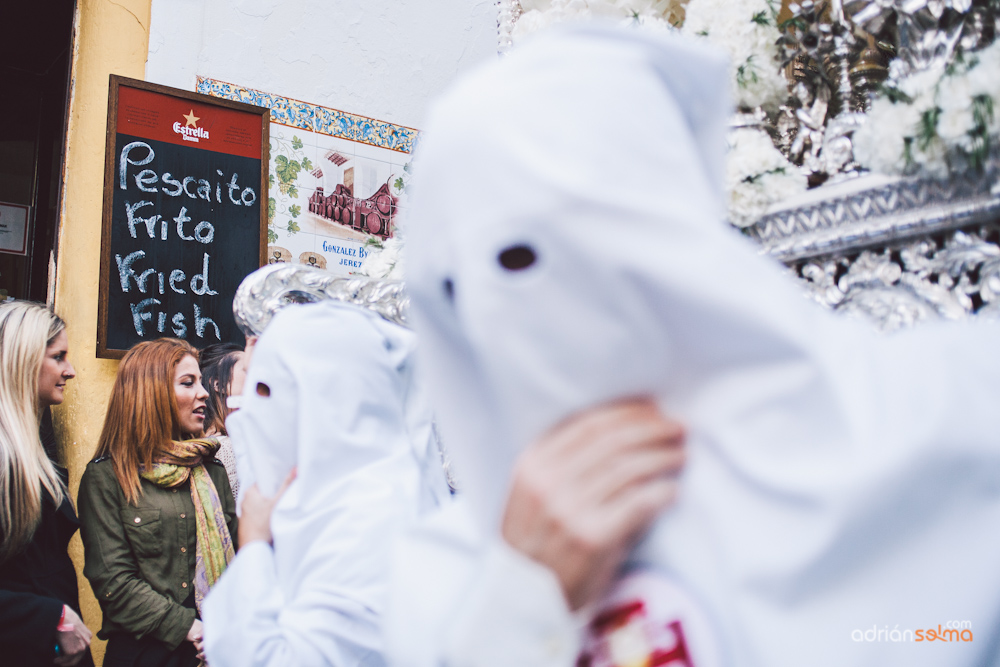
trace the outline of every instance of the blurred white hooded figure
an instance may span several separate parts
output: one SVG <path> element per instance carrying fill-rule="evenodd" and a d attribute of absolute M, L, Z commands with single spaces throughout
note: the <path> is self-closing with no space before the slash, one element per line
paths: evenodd
<path fill-rule="evenodd" d="M 408 274 L 421 353 L 441 429 L 471 511 L 434 520 L 412 536 L 398 559 L 388 631 L 391 658 L 402 667 L 672 665 L 763 667 L 996 664 L 1000 648 L 1000 433 L 995 416 L 1000 400 L 1000 330 L 991 322 L 931 324 L 890 336 L 876 335 L 867 323 L 840 318 L 805 299 L 793 279 L 722 222 L 726 68 L 720 57 L 682 39 L 582 26 L 539 38 L 459 82 L 434 108 L 422 140 L 408 232 Z M 513 463 L 520 452 L 567 416 L 617 397 L 650 395 L 688 427 L 688 458 L 677 504 L 663 514 L 630 557 L 616 588 L 599 608 L 571 616 L 552 573 L 503 545 L 498 530 Z"/>
<path fill-rule="evenodd" d="M 212 667 L 385 665 L 381 626 L 388 577 L 389 555 L 395 538 L 425 512 L 450 498 L 428 408 L 413 369 L 414 334 L 359 307 L 333 302 L 288 307 L 275 316 L 256 345 L 240 409 L 226 423 L 237 451 L 240 477 L 245 490 L 256 482 L 265 496 L 272 496 L 294 466 L 298 474 L 276 506 L 271 517 L 272 546 L 260 540 L 243 546 L 223 578 L 214 587 L 204 604 L 205 652 Z"/>

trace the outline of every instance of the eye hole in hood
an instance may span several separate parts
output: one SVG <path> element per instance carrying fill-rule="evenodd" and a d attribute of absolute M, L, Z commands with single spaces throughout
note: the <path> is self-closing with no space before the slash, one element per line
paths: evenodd
<path fill-rule="evenodd" d="M 523 244 L 508 247 L 499 253 L 498 260 L 502 267 L 510 271 L 518 271 L 523 270 L 531 266 L 536 262 L 537 256 L 534 250 L 530 246 Z"/>

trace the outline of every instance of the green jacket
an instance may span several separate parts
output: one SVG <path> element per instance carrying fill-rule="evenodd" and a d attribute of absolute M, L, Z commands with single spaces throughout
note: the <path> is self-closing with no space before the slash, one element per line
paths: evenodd
<path fill-rule="evenodd" d="M 112 632 L 125 632 L 137 638 L 152 637 L 165 643 L 172 650 L 182 643 L 196 617 L 195 609 L 182 606 L 182 602 L 193 592 L 196 555 L 196 523 L 189 482 L 171 490 L 161 488 L 146 480 L 141 480 L 142 495 L 137 506 L 128 504 L 108 458 L 102 458 L 89 463 L 80 483 L 78 506 L 85 557 L 84 572 L 102 608 L 103 624 L 98 636 L 105 640 Z M 233 497 L 225 468 L 216 460 L 205 464 L 221 499 L 234 546 L 237 542 L 237 522 Z"/>

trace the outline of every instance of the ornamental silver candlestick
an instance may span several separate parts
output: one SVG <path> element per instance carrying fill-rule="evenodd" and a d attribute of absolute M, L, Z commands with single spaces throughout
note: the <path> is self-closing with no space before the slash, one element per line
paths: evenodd
<path fill-rule="evenodd" d="M 850 59 L 853 42 L 853 34 L 851 26 L 846 19 L 841 0 L 831 0 L 831 14 L 832 32 L 834 48 L 831 55 L 833 75 L 835 86 L 835 98 L 838 115 L 842 115 L 851 111 L 851 101 L 853 94 L 853 89 L 850 77 L 851 64 Z"/>

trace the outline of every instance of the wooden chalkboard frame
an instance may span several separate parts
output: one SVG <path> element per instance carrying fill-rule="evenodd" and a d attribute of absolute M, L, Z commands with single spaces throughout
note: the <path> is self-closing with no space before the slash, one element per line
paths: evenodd
<path fill-rule="evenodd" d="M 99 304 L 96 357 L 107 359 L 121 359 L 128 350 L 108 348 L 107 343 L 111 269 L 112 220 L 114 192 L 119 91 L 121 87 L 129 87 L 195 102 L 200 105 L 217 107 L 260 116 L 261 131 L 260 212 L 259 245 L 259 267 L 267 264 L 268 195 L 270 109 L 220 98 L 112 74 L 110 76 L 104 177 L 99 288 Z"/>

